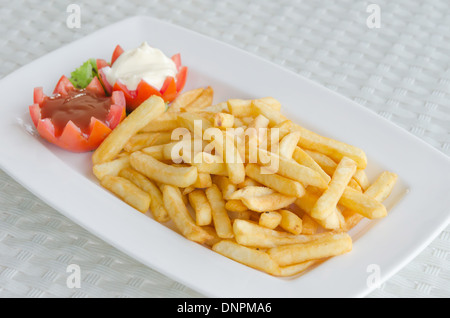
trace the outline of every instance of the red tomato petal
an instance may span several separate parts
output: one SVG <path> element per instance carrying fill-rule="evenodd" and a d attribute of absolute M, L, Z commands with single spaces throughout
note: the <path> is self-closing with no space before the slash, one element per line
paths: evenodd
<path fill-rule="evenodd" d="M 36 127 L 37 127 L 39 122 L 41 118 L 41 112 L 39 104 L 36 104 L 36 103 L 30 106 L 29 105 L 30 116 L 35 126 Z"/>
<path fill-rule="evenodd" d="M 174 100 L 177 94 L 177 87 L 175 81 L 176 80 L 172 77 L 167 77 L 161 90 L 162 96 L 165 102 L 170 102 Z"/>
<path fill-rule="evenodd" d="M 98 70 L 102 69 L 104 67 L 109 66 L 108 62 L 107 62 L 103 59 L 96 59 L 96 63 L 97 69 Z"/>
<path fill-rule="evenodd" d="M 56 137 L 55 136 L 55 129 L 50 119 L 49 118 L 45 118 L 45 119 L 39 121 L 37 127 L 38 132 L 42 138 L 52 143 L 56 143 L 57 141 Z"/>
<path fill-rule="evenodd" d="M 58 94 L 65 95 L 70 90 L 75 88 L 68 78 L 64 75 L 63 75 L 58 82 L 54 90 L 53 94 Z"/>
<path fill-rule="evenodd" d="M 99 69 L 98 72 L 100 80 L 104 88 L 108 94 L 111 94 L 113 90 L 113 89 L 112 85 L 108 82 L 105 74 L 103 69 Z"/>
<path fill-rule="evenodd" d="M 36 87 L 35 89 L 34 87 L 33 98 L 33 102 L 36 104 L 41 104 L 44 99 L 45 96 L 43 92 L 43 88 L 41 87 Z"/>
<path fill-rule="evenodd" d="M 111 104 L 110 110 L 106 119 L 107 123 L 108 123 L 110 128 L 113 129 L 123 120 L 126 115 L 125 108 L 124 106 L 118 105 L 113 104 L 112 106 Z"/>
<path fill-rule="evenodd" d="M 120 45 L 117 45 L 113 53 L 111 60 L 111 65 L 113 65 L 113 64 L 116 60 L 124 51 L 121 47 Z"/>
<path fill-rule="evenodd" d="M 143 80 L 141 80 L 136 89 L 136 97 L 129 101 L 127 99 L 127 109 L 131 111 L 138 107 L 141 103 L 148 99 L 151 95 L 156 95 L 161 97 L 161 93 L 155 88 L 154 87 Z"/>
<path fill-rule="evenodd" d="M 177 70 L 178 71 L 179 71 L 182 65 L 181 62 L 181 57 L 180 53 L 176 53 L 178 54 L 173 55 L 171 58 L 174 63 L 175 63 Z"/>
<path fill-rule="evenodd" d="M 180 70 L 177 74 L 176 78 L 177 92 L 179 92 L 183 90 L 184 86 L 186 81 L 188 68 L 186 66 L 182 66 Z"/>
<path fill-rule="evenodd" d="M 133 103 L 134 100 L 136 96 L 136 93 L 137 92 L 128 90 L 128 88 L 123 84 L 118 81 L 114 84 L 113 91 L 121 91 L 123 94 L 125 98 L 126 102 L 127 105 Z"/>
<path fill-rule="evenodd" d="M 96 118 L 92 118 L 91 120 L 90 129 L 90 134 L 87 140 L 83 146 L 78 149 L 82 149 L 84 148 L 85 149 L 81 151 L 87 151 L 96 149 L 105 138 L 110 134 L 111 130 L 110 128 Z"/>
<path fill-rule="evenodd" d="M 112 91 L 111 100 L 112 104 L 119 105 L 123 107 L 124 109 L 126 106 L 126 102 L 125 97 L 122 91 L 114 91 L 113 93 Z"/>
<path fill-rule="evenodd" d="M 101 96 L 105 96 L 105 92 L 102 85 L 97 77 L 94 77 L 86 88 L 86 90 L 88 90 Z"/>

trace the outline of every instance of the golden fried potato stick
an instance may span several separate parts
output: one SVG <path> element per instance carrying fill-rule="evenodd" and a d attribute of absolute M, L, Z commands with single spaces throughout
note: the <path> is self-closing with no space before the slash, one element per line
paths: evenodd
<path fill-rule="evenodd" d="M 171 219 L 181 234 L 190 240 L 194 241 L 198 243 L 202 244 L 212 239 L 212 236 L 200 226 L 196 225 L 189 212 L 183 200 L 182 195 L 180 191 L 177 187 L 169 185 L 163 185 L 162 188 L 163 198 L 165 207 Z"/>
<path fill-rule="evenodd" d="M 319 239 L 304 243 L 280 246 L 269 249 L 267 253 L 271 256 L 271 258 L 281 266 L 285 266 L 305 262 L 305 261 L 316 260 L 339 255 L 349 252 L 352 248 L 352 238 L 346 233 L 336 233 L 338 234 L 329 235 Z"/>
<path fill-rule="evenodd" d="M 283 209 L 278 211 L 279 212 L 281 216 L 280 227 L 286 231 L 295 235 L 298 235 L 302 233 L 303 226 L 303 222 L 301 218 L 295 213 L 288 210 Z"/>
<path fill-rule="evenodd" d="M 188 187 L 195 183 L 197 181 L 198 175 L 197 168 L 192 166 L 186 167 L 182 167 L 166 164 L 157 160 L 151 156 L 139 151 L 130 154 L 130 166 L 147 177 L 160 183 L 167 184 L 183 188 Z"/>
<path fill-rule="evenodd" d="M 100 180 L 100 184 L 105 188 L 109 190 L 120 198 L 120 199 L 136 209 L 141 212 L 144 213 L 148 211 L 150 205 L 151 199 L 150 195 L 146 192 L 127 179 L 117 176 L 106 175 Z"/>
<path fill-rule="evenodd" d="M 203 86 L 198 88 L 194 89 L 179 94 L 171 104 L 167 111 L 168 113 L 172 113 L 179 112 L 190 104 L 200 96 L 204 90 Z"/>
<path fill-rule="evenodd" d="M 291 196 L 287 196 L 283 194 L 275 192 L 270 194 L 259 196 L 249 197 L 245 197 L 241 198 L 243 203 L 248 209 L 252 211 L 259 212 L 272 211 L 282 209 L 287 207 L 295 201 L 296 197 Z"/>
<path fill-rule="evenodd" d="M 129 159 L 129 155 L 127 154 L 113 160 L 99 164 L 97 164 L 93 166 L 93 174 L 98 178 L 96 179 L 101 180 L 104 176 L 108 175 L 112 175 L 117 176 L 121 170 L 127 167 L 130 167 Z"/>
<path fill-rule="evenodd" d="M 263 227 L 270 229 L 274 229 L 279 226 L 282 218 L 281 214 L 275 211 L 267 211 L 260 214 L 259 220 L 258 224 Z"/>
<path fill-rule="evenodd" d="M 138 132 L 151 121 L 161 115 L 165 110 L 165 105 L 164 101 L 160 96 L 153 95 L 140 105 L 129 115 L 113 130 L 111 132 L 94 152 L 92 156 L 93 165 L 112 160 L 117 156 L 124 147 L 130 138 Z"/>
<path fill-rule="evenodd" d="M 278 264 L 272 260 L 268 254 L 260 250 L 243 246 L 234 242 L 230 240 L 222 240 L 212 246 L 212 250 L 220 254 L 247 266 L 254 268 L 273 275 L 278 275 L 280 272 Z"/>
<path fill-rule="evenodd" d="M 231 221 L 227 212 L 225 208 L 225 202 L 221 192 L 217 185 L 213 183 L 213 185 L 205 190 L 206 195 L 210 204 L 212 213 L 212 218 L 215 229 L 218 236 L 222 238 L 233 238 L 234 235 L 232 230 Z"/>
<path fill-rule="evenodd" d="M 268 187 L 280 193 L 290 196 L 300 197 L 304 195 L 305 189 L 303 185 L 299 182 L 282 176 L 275 173 L 266 173 L 268 174 L 261 173 L 262 166 L 256 164 L 248 163 L 245 169 L 247 176 Z"/>
<path fill-rule="evenodd" d="M 205 193 L 203 189 L 196 189 L 188 194 L 188 197 L 190 204 L 194 210 L 195 214 L 195 221 L 197 225 L 202 226 L 209 225 L 212 220 L 212 214 L 211 207 Z"/>
<path fill-rule="evenodd" d="M 333 212 L 346 188 L 356 170 L 356 164 L 351 158 L 344 157 L 338 165 L 332 177 L 327 189 L 324 191 L 315 204 L 311 212 L 311 216 L 317 219 L 324 219 L 330 215 Z"/>
<path fill-rule="evenodd" d="M 252 221 L 240 219 L 236 219 L 233 223 L 233 230 L 236 242 L 242 245 L 258 248 L 270 248 L 292 244 L 305 243 L 332 235 L 332 232 L 326 232 L 310 235 L 297 235 L 264 227 Z"/>

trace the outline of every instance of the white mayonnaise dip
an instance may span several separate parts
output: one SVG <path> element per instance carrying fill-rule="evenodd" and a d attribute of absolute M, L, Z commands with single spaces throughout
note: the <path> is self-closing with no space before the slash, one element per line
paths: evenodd
<path fill-rule="evenodd" d="M 118 81 L 124 84 L 130 90 L 135 90 L 142 79 L 157 89 L 160 90 L 167 76 L 171 76 L 175 78 L 177 71 L 175 63 L 160 50 L 149 46 L 145 41 L 140 46 L 134 49 L 123 52 L 117 59 L 111 67 L 105 67 L 103 70 L 109 83 L 112 85 Z"/>

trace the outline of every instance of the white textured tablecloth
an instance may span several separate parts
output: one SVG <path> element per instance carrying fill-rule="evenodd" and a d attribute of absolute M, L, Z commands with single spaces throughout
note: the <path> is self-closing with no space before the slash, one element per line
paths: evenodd
<path fill-rule="evenodd" d="M 311 79 L 359 103 L 421 138 L 444 153 L 450 156 L 450 0 L 396 0 L 386 1 L 334 0 L 314 1 L 260 0 L 250 1 L 232 0 L 210 1 L 206 0 L 88 1 L 18 1 L 0 0 L 0 78 L 47 53 L 107 25 L 133 15 L 147 15 L 185 27 L 251 52 Z M 0 170 L 0 297 L 203 297 L 196 292 L 139 263 L 102 241 L 45 204 Z M 450 225 L 420 255 L 367 297 L 450 297 Z M 67 264 L 77 263 L 82 269 L 82 283 L 80 289 L 67 288 Z M 67 28 L 66 21 L 69 14 L 66 10 L 70 2 L 81 7 L 81 28 Z M 380 28 L 369 28 L 366 21 L 371 13 L 366 11 L 370 3 L 376 3 L 380 9 Z"/>

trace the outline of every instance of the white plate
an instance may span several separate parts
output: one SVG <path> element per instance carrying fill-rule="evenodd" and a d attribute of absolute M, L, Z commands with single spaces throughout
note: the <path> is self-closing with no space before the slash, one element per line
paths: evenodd
<path fill-rule="evenodd" d="M 450 213 L 450 159 L 405 131 L 357 104 L 289 71 L 235 48 L 177 26 L 145 17 L 135 17 L 116 23 L 57 50 L 23 67 L 1 80 L 0 91 L 2 98 L 0 122 L 0 166 L 25 187 L 60 212 L 107 242 L 146 265 L 208 296 L 215 297 L 361 297 L 373 290 L 372 278 L 379 274 L 382 282 L 405 265 L 427 245 L 448 223 Z M 186 239 L 150 218 L 136 211 L 100 187 L 91 172 L 90 154 L 75 154 L 63 151 L 43 141 L 33 133 L 28 107 L 32 102 L 33 87 L 40 86 L 49 94 L 62 74 L 70 75 L 70 71 L 91 57 L 109 59 L 116 43 L 125 48 L 134 48 L 144 40 L 169 55 L 181 52 L 183 64 L 188 66 L 190 71 L 186 89 L 209 85 L 214 88 L 216 102 L 232 98 L 257 98 L 271 95 L 281 101 L 285 113 L 295 121 L 317 132 L 360 147 L 366 151 L 369 163 L 367 170 L 372 181 L 381 170 L 389 170 L 398 174 L 400 180 L 386 204 L 390 214 L 384 219 L 359 224 L 351 233 L 354 240 L 354 248 L 350 253 L 333 258 L 301 276 L 292 278 L 277 278 L 239 264 Z"/>

